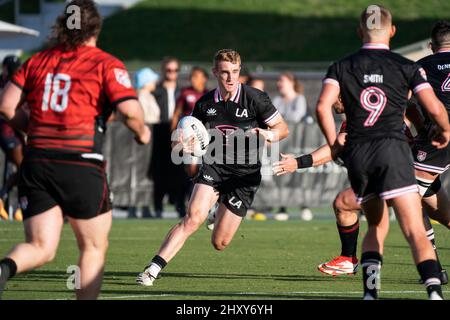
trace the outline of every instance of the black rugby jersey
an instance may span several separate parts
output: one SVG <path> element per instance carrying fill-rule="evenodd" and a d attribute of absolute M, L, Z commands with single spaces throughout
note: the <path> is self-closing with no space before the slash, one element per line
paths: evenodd
<path fill-rule="evenodd" d="M 211 146 L 220 138 L 223 152 L 222 163 L 215 163 L 213 164 L 228 168 L 234 171 L 239 171 L 251 169 L 259 170 L 261 166 L 260 161 L 259 153 L 264 142 L 259 138 L 257 144 L 249 143 L 249 139 L 244 136 L 252 136 L 247 132 L 254 128 L 267 128 L 267 124 L 279 114 L 277 110 L 266 93 L 240 83 L 238 89 L 233 97 L 227 101 L 224 101 L 218 88 L 209 92 L 198 100 L 191 115 L 201 120 L 207 129 L 214 129 L 210 145 Z M 244 141 L 244 145 L 238 141 Z"/>
<path fill-rule="evenodd" d="M 417 62 L 425 70 L 428 81 L 432 87 L 436 95 L 444 105 L 446 109 L 448 114 L 450 115 L 450 50 L 443 50 L 436 53 L 423 58 Z M 426 125 L 429 125 L 431 122 L 426 111 L 422 107 L 422 112 L 425 118 Z"/>
<path fill-rule="evenodd" d="M 405 140 L 405 136 L 402 130 L 404 113 L 407 104 L 409 89 L 416 93 L 425 88 L 430 88 L 430 84 L 426 80 L 425 72 L 415 63 L 395 53 L 391 52 L 387 46 L 380 44 L 365 44 L 359 51 L 331 65 L 323 82 L 340 86 L 340 92 L 345 108 L 347 122 L 348 142 L 360 142 L 383 138 L 393 138 Z"/>

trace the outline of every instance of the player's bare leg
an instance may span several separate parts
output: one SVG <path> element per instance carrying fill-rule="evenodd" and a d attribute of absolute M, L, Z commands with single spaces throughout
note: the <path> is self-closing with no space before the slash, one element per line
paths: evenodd
<path fill-rule="evenodd" d="M 428 238 L 432 244 L 433 248 L 435 251 L 440 271 L 440 279 L 443 284 L 448 284 L 448 277 L 446 271 L 442 267 L 439 260 L 438 253 L 435 241 L 434 229 L 429 219 L 427 212 L 428 211 L 432 214 L 437 213 L 439 219 L 436 221 L 442 221 L 444 226 L 449 228 L 450 218 L 450 204 L 446 192 L 441 186 L 439 174 L 423 171 L 416 169 L 415 173 L 420 193 L 422 197 L 423 215 L 423 219 L 426 232 Z M 435 210 L 427 210 L 426 208 L 431 209 L 427 203 L 434 206 Z M 440 198 L 438 203 L 436 193 L 440 193 Z"/>
<path fill-rule="evenodd" d="M 146 286 L 152 285 L 160 271 L 178 252 L 183 246 L 185 242 L 193 233 L 197 231 L 201 224 L 205 221 L 209 211 L 214 204 L 218 199 L 218 195 L 213 187 L 203 184 L 196 184 L 192 193 L 187 214 L 184 218 L 169 231 L 158 253 L 151 261 L 144 271 L 138 275 L 137 280 L 138 283 Z"/>
<path fill-rule="evenodd" d="M 423 209 L 426 214 L 432 219 L 437 221 L 441 224 L 445 226 L 450 229 L 450 200 L 448 195 L 445 189 L 441 188 L 436 194 L 430 197 L 424 197 L 422 200 Z"/>
<path fill-rule="evenodd" d="M 46 211 L 29 218 L 24 221 L 25 238 L 25 242 L 18 244 L 6 255 L 5 259 L 0 261 L 0 296 L 7 280 L 16 274 L 35 269 L 53 260 L 55 256 L 59 242 L 63 223 L 63 215 L 60 207 L 56 206 Z"/>
<path fill-rule="evenodd" d="M 217 210 L 214 228 L 211 239 L 213 245 L 216 250 L 224 250 L 230 243 L 239 227 L 241 223 L 243 218 L 235 214 L 228 209 L 224 204 L 220 204 Z"/>
<path fill-rule="evenodd" d="M 362 243 L 362 252 L 374 251 L 378 252 L 382 255 L 384 251 L 384 242 L 388 233 L 389 229 L 389 213 L 388 208 L 385 201 L 381 200 L 378 198 L 370 201 L 366 204 L 361 206 L 365 207 L 370 206 L 372 207 L 368 210 L 376 210 L 377 213 L 367 217 L 368 229 L 365 237 Z"/>
<path fill-rule="evenodd" d="M 440 271 L 435 251 L 434 251 L 430 241 L 427 238 L 422 218 L 420 196 L 416 193 L 409 193 L 399 197 L 389 200 L 389 204 L 393 206 L 397 216 L 401 229 L 411 248 L 415 262 L 422 280 L 427 289 L 430 299 L 441 298 L 442 294 L 440 286 L 441 282 L 439 278 Z"/>
<path fill-rule="evenodd" d="M 76 290 L 76 295 L 78 300 L 92 300 L 97 298 L 101 288 L 106 254 L 108 247 L 108 237 L 112 222 L 112 212 L 110 211 L 90 219 L 78 219 L 68 218 L 76 236 L 80 253 L 79 261 L 80 273 L 80 288 Z"/>
<path fill-rule="evenodd" d="M 384 241 L 387 230 L 383 230 L 390 221 L 385 222 L 386 218 L 385 201 L 377 197 L 375 197 L 361 205 L 368 221 L 368 230 L 364 238 L 362 248 L 361 263 L 363 271 L 364 300 L 373 300 L 378 298 L 378 291 L 380 287 L 380 274 L 382 262 L 383 241 Z"/>
<path fill-rule="evenodd" d="M 336 217 L 337 226 L 341 243 L 341 254 L 331 260 L 321 264 L 318 266 L 318 270 L 325 274 L 336 276 L 346 274 L 355 274 L 358 267 L 358 260 L 356 256 L 357 242 L 359 231 L 359 226 L 358 211 L 362 209 L 357 202 L 356 197 L 352 189 L 348 188 L 340 192 L 335 199 L 333 203 L 334 212 Z"/>

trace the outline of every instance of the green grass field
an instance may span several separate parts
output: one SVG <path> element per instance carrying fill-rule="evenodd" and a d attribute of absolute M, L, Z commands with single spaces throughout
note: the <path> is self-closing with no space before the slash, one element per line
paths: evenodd
<path fill-rule="evenodd" d="M 100 47 L 126 61 L 159 61 L 163 56 L 174 55 L 185 61 L 211 61 L 214 52 L 222 48 L 234 48 L 240 52 L 244 61 L 283 62 L 333 61 L 357 49 L 361 45 L 356 33 L 359 15 L 363 9 L 375 1 L 369 0 L 226 0 L 144 0 L 134 7 L 116 14 L 106 19 L 100 39 Z M 395 23 L 398 27 L 398 31 L 392 42 L 393 49 L 428 38 L 433 24 L 438 19 L 447 19 L 450 11 L 450 2 L 445 0 L 383 0 L 374 2 L 383 5 L 392 10 Z"/>
<path fill-rule="evenodd" d="M 158 248 L 162 239 L 175 220 L 115 220 L 110 237 L 110 245 L 103 286 L 100 299 L 289 299 L 360 299 L 362 290 L 361 273 L 354 276 L 331 277 L 323 275 L 315 269 L 318 264 L 338 253 L 338 238 L 334 220 L 325 220 L 306 222 L 295 220 L 287 222 L 265 221 L 244 221 L 231 245 L 223 252 L 215 252 L 209 242 L 210 232 L 203 228 L 190 239 L 179 254 L 162 272 L 162 278 L 157 280 L 154 286 L 146 288 L 135 284 L 135 278 Z M 77 247 L 70 229 L 66 224 L 57 256 L 54 262 L 38 270 L 17 276 L 9 283 L 2 299 L 74 299 L 74 294 L 66 288 L 67 267 L 77 263 Z M 384 299 L 425 299 L 426 295 L 422 286 L 418 284 L 418 274 L 413 264 L 409 249 L 399 230 L 397 223 L 393 223 L 386 245 L 380 297 Z M 23 239 L 22 225 L 18 223 L 0 223 L 0 255 L 4 255 L 13 244 Z M 435 226 L 437 240 L 443 265 L 450 270 L 450 236 L 448 231 L 441 226 Z M 446 285 L 443 292 L 449 296 L 450 291 Z M 361 234 L 366 230 L 366 224 L 362 223 Z"/>

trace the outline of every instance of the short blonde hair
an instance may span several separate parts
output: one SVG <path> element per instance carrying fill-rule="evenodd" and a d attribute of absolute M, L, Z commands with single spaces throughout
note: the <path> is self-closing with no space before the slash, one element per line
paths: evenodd
<path fill-rule="evenodd" d="M 241 59 L 240 54 L 236 51 L 232 49 L 222 49 L 218 51 L 217 51 L 214 57 L 213 63 L 215 68 L 217 68 L 218 64 L 223 61 L 230 62 L 234 64 L 241 64 Z"/>
<path fill-rule="evenodd" d="M 368 33 L 368 34 L 372 34 L 376 35 L 386 30 L 392 26 L 392 15 L 390 11 L 386 8 L 380 5 L 370 5 L 361 13 L 360 20 L 360 26 L 361 30 Z"/>

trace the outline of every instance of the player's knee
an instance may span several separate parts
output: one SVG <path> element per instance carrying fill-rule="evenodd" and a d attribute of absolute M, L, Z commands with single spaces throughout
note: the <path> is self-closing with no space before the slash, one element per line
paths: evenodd
<path fill-rule="evenodd" d="M 189 214 L 185 216 L 184 220 L 182 222 L 183 225 L 186 229 L 190 231 L 194 231 L 198 229 L 201 224 L 202 224 L 203 220 L 201 217 L 201 212 L 199 209 L 193 208 L 189 210 Z"/>
<path fill-rule="evenodd" d="M 333 203 L 333 205 L 334 211 L 336 216 L 343 215 L 348 208 L 348 199 L 343 194 L 339 194 L 335 199 Z"/>
<path fill-rule="evenodd" d="M 102 254 L 106 253 L 107 250 L 109 246 L 109 240 L 106 238 L 99 238 L 95 239 L 91 239 L 82 241 L 79 245 L 79 247 L 80 251 L 84 252 L 97 253 Z"/>
<path fill-rule="evenodd" d="M 53 246 L 48 244 L 42 243 L 38 243 L 34 242 L 32 244 L 39 253 L 38 256 L 35 257 L 37 262 L 41 265 L 48 263 L 53 261 L 56 255 L 56 248 Z"/>

